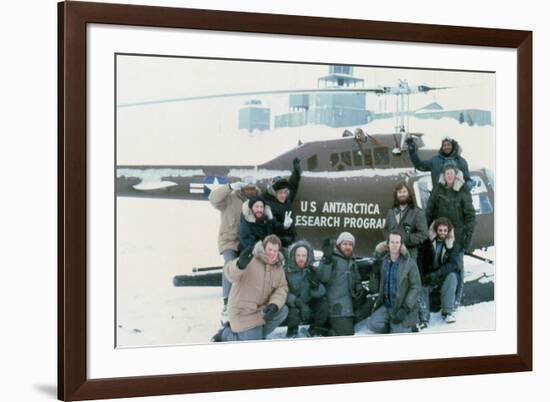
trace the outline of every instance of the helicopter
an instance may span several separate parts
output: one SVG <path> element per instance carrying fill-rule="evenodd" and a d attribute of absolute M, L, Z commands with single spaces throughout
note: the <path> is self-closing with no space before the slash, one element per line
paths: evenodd
<path fill-rule="evenodd" d="M 301 159 L 303 173 L 293 206 L 293 216 L 300 237 L 309 241 L 318 249 L 325 238 L 335 238 L 343 231 L 348 231 L 358 238 L 355 253 L 368 257 L 383 237 L 383 230 L 386 214 L 393 204 L 392 192 L 397 183 L 405 180 L 413 190 L 418 208 L 426 208 L 432 184 L 429 173 L 417 172 L 411 162 L 407 150 L 400 146 L 406 134 L 364 134 L 363 130 L 357 129 L 354 135 L 347 129 L 339 139 L 303 143 L 265 163 L 254 166 L 237 165 L 233 166 L 117 166 L 116 192 L 118 196 L 133 197 L 163 198 L 207 201 L 209 193 L 218 187 L 242 180 L 246 177 L 253 177 L 264 190 L 274 176 L 290 176 L 290 167 L 294 158 Z M 471 191 L 476 215 L 476 228 L 472 242 L 472 249 L 483 249 L 493 245 L 493 216 L 494 190 L 489 169 L 478 169 L 470 172 L 474 184 Z M 417 141 L 420 159 L 426 159 L 435 155 L 437 151 L 424 149 L 422 133 L 407 133 Z"/>
<path fill-rule="evenodd" d="M 424 160 L 436 155 L 437 149 L 426 149 L 422 133 L 408 131 L 410 111 L 409 95 L 452 88 L 410 84 L 405 80 L 399 80 L 397 86 L 380 86 L 376 88 L 351 88 L 339 86 L 324 89 L 250 92 L 170 99 L 169 102 L 187 102 L 221 97 L 290 94 L 362 93 L 371 92 L 380 96 L 396 96 L 396 106 L 394 132 L 371 133 L 359 127 L 345 128 L 339 138 L 300 142 L 296 146 L 263 163 L 252 165 L 117 165 L 116 178 L 116 195 L 123 197 L 139 197 L 207 201 L 210 193 L 219 187 L 251 177 L 256 180 L 260 189 L 265 190 L 274 176 L 290 176 L 290 168 L 295 157 L 301 160 L 302 176 L 293 206 L 293 217 L 299 238 L 307 239 L 318 251 L 326 238 L 336 238 L 343 230 L 352 233 L 357 240 L 354 252 L 361 259 L 371 259 L 376 245 L 384 238 L 383 229 L 387 212 L 393 205 L 393 191 L 397 183 L 406 181 L 413 190 L 417 206 L 425 209 L 432 187 L 430 174 L 416 171 L 409 157 L 405 140 L 411 136 L 416 143 L 419 157 Z M 472 250 L 483 250 L 494 245 L 494 185 L 493 174 L 488 168 L 470 170 L 473 185 L 471 190 L 476 216 L 476 228 L 472 242 Z M 194 267 L 192 275 L 176 275 L 173 280 L 174 286 L 219 286 L 221 282 L 221 267 Z M 124 104 L 118 107 L 131 107 L 146 104 L 142 103 Z M 474 257 L 493 263 L 483 257 L 470 253 Z"/>

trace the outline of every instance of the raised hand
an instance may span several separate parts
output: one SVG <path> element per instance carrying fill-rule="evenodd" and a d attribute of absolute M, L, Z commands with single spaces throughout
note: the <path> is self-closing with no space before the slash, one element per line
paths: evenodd
<path fill-rule="evenodd" d="M 284 221 L 283 225 L 285 229 L 289 229 L 293 222 L 293 221 L 292 217 L 291 219 L 292 211 L 288 211 L 286 212 L 285 213 Z"/>

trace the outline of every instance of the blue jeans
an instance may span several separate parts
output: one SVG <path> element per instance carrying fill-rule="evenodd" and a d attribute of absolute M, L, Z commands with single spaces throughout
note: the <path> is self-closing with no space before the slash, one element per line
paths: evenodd
<path fill-rule="evenodd" d="M 233 341 L 237 341 L 260 340 L 264 339 L 280 325 L 286 318 L 288 314 L 288 307 L 284 304 L 270 321 L 266 321 L 265 325 L 258 326 L 251 329 L 240 332 L 233 332 L 229 326 L 226 327 L 222 333 L 222 342 Z"/>
<path fill-rule="evenodd" d="M 224 300 L 228 299 L 231 288 L 231 283 L 226 277 L 224 273 L 222 271 L 222 292 Z M 224 260 L 224 265 L 228 263 L 230 261 L 234 260 L 238 255 L 237 251 L 233 250 L 224 250 L 222 253 Z"/>
<path fill-rule="evenodd" d="M 460 305 L 462 301 L 463 292 L 464 284 L 464 249 L 459 249 L 458 254 L 458 259 L 459 271 L 457 277 L 458 281 L 456 289 L 456 305 Z"/>

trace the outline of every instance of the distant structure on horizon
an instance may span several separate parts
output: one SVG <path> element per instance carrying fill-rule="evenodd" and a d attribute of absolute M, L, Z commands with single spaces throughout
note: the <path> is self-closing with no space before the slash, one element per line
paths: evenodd
<path fill-rule="evenodd" d="M 256 99 L 253 99 L 245 102 L 245 106 L 239 110 L 239 129 L 246 129 L 251 132 L 256 129 L 261 131 L 270 129 L 270 109 L 263 106 L 260 100 Z"/>
<path fill-rule="evenodd" d="M 323 125 L 334 128 L 360 126 L 375 120 L 395 117 L 399 115 L 412 116 L 422 119 L 440 119 L 446 117 L 451 118 L 471 126 L 476 125 L 482 126 L 492 124 L 491 111 L 476 109 L 445 110 L 439 103 L 435 102 L 414 111 L 405 109 L 398 113 L 394 112 L 374 112 L 367 109 L 367 92 L 331 93 L 327 92 L 311 93 L 294 93 L 288 95 L 289 112 L 274 116 L 274 128 L 299 127 L 311 124 Z M 271 129 L 271 112 L 269 107 L 264 107 L 259 99 L 249 99 L 239 111 L 239 129 L 245 129 L 249 131 L 258 130 L 262 131 Z M 353 67 L 342 65 L 330 65 L 328 75 L 318 78 L 318 89 L 359 88 L 364 88 L 364 79 L 353 76 Z M 432 89 L 423 86 L 417 88 L 428 88 L 422 92 Z"/>
<path fill-rule="evenodd" d="M 346 127 L 365 124 L 369 121 L 370 112 L 366 110 L 367 94 L 363 93 L 339 93 L 293 94 L 289 95 L 289 113 L 275 116 L 275 128 L 303 126 L 309 124 L 318 124 L 333 127 Z M 364 88 L 364 80 L 353 75 L 353 66 L 330 65 L 328 75 L 318 78 L 318 88 Z"/>

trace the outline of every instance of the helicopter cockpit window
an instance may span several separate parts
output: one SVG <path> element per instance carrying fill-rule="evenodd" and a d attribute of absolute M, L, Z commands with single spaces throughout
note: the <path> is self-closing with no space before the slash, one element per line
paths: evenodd
<path fill-rule="evenodd" d="M 339 155 L 336 153 L 332 153 L 330 156 L 330 165 L 334 167 L 335 166 L 338 164 L 339 160 Z"/>
<path fill-rule="evenodd" d="M 362 156 L 361 151 L 354 151 L 353 153 L 352 151 L 353 158 L 353 162 L 354 166 L 362 166 L 363 164 L 363 160 Z"/>
<path fill-rule="evenodd" d="M 476 215 L 480 215 L 493 213 L 493 208 L 485 183 L 481 177 L 473 175 L 472 178 L 473 183 L 471 191 L 472 201 L 474 208 L 476 212 Z"/>
<path fill-rule="evenodd" d="M 365 149 L 363 154 L 365 165 L 365 166 L 369 166 L 372 167 L 373 165 L 372 155 L 372 151 L 369 149 Z"/>
<path fill-rule="evenodd" d="M 348 152 L 342 152 L 341 154 L 341 158 L 342 162 L 348 166 L 351 166 L 351 152 L 347 151 Z"/>
<path fill-rule="evenodd" d="M 389 148 L 387 147 L 376 147 L 378 148 L 374 148 L 374 154 L 375 164 L 378 165 L 385 165 L 389 164 Z"/>
<path fill-rule="evenodd" d="M 317 154 L 314 155 L 308 158 L 307 163 L 307 167 L 309 171 L 313 171 L 317 169 L 318 167 L 318 158 Z"/>

